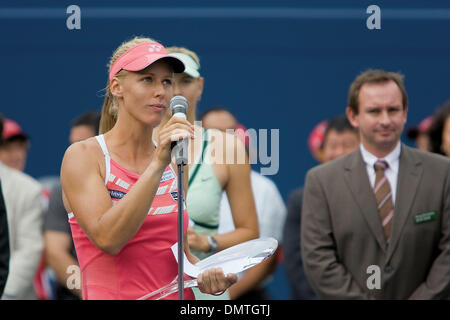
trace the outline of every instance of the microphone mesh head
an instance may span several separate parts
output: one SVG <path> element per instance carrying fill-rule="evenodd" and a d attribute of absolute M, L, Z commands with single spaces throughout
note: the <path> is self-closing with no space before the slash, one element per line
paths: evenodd
<path fill-rule="evenodd" d="M 186 114 L 188 106 L 188 103 L 185 97 L 181 96 L 174 96 L 170 101 L 170 108 L 173 114 L 180 112 Z"/>

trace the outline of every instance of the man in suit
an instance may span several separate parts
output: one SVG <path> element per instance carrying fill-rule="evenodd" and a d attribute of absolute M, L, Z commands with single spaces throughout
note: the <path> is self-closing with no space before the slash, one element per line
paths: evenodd
<path fill-rule="evenodd" d="M 307 173 L 303 201 L 301 227 L 301 249 L 305 271 L 312 286 L 322 299 L 450 299 L 450 160 L 442 156 L 410 148 L 399 142 L 407 118 L 408 101 L 402 75 L 381 70 L 368 70 L 357 77 L 350 87 L 346 112 L 351 124 L 359 129 L 361 145 L 355 152 L 314 168 Z"/>

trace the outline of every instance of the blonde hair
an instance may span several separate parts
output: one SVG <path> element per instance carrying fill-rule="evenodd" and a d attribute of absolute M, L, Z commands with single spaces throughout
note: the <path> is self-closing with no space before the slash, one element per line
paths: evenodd
<path fill-rule="evenodd" d="M 189 56 L 194 59 L 194 60 L 198 65 L 200 68 L 200 60 L 197 54 L 194 52 L 186 48 L 182 47 L 179 47 L 174 46 L 170 47 L 167 47 L 166 50 L 169 53 L 183 53 Z"/>
<path fill-rule="evenodd" d="M 106 92 L 102 109 L 100 122 L 99 133 L 102 134 L 107 132 L 112 129 L 115 124 L 117 120 L 119 110 L 118 106 L 118 102 L 116 97 L 112 95 L 109 85 L 109 76 L 107 82 L 105 89 Z M 109 61 L 108 65 L 108 74 L 113 64 L 120 56 L 133 47 L 139 44 L 143 43 L 152 42 L 157 42 L 151 38 L 141 37 L 135 37 L 128 41 L 123 42 L 114 52 Z M 124 70 L 121 70 L 114 76 L 119 78 L 126 75 L 128 71 Z"/>

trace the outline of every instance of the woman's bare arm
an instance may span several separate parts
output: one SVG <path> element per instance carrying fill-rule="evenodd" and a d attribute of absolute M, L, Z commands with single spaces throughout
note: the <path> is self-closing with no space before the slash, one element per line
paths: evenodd
<path fill-rule="evenodd" d="M 229 201 L 235 227 L 235 230 L 225 234 L 218 234 L 214 236 L 218 242 L 218 250 L 224 249 L 242 242 L 250 240 L 259 237 L 259 231 L 255 204 L 250 179 L 250 174 L 251 170 L 243 143 L 237 138 L 233 136 L 233 144 L 226 144 L 226 153 L 234 152 L 235 158 L 235 162 L 226 164 L 228 171 L 228 180 L 225 186 L 225 190 Z M 245 155 L 245 162 L 239 161 L 238 155 Z"/>
<path fill-rule="evenodd" d="M 152 162 L 133 187 L 124 197 L 113 206 L 109 193 L 105 186 L 95 154 L 94 140 L 72 144 L 65 153 L 61 169 L 61 180 L 66 208 L 72 211 L 79 225 L 96 246 L 101 250 L 110 254 L 117 254 L 121 249 L 138 230 L 146 217 L 158 187 L 160 179 L 165 168 L 164 165 Z"/>

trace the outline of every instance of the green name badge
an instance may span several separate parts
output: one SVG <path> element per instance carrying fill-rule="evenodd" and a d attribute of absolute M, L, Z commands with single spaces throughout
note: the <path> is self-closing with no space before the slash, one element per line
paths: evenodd
<path fill-rule="evenodd" d="M 435 219 L 436 217 L 436 213 L 435 211 L 431 211 L 431 212 L 422 213 L 418 214 L 416 214 L 414 218 L 416 224 L 421 223 L 427 222 Z"/>

